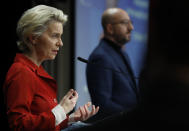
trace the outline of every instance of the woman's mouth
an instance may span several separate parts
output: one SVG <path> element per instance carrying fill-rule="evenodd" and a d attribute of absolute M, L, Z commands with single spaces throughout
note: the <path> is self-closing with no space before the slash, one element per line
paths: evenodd
<path fill-rule="evenodd" d="M 52 50 L 53 53 L 56 54 L 58 53 L 58 50 Z"/>

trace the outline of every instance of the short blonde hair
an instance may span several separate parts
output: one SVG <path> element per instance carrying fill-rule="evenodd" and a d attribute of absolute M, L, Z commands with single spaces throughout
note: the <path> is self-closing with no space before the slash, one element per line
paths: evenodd
<path fill-rule="evenodd" d="M 28 44 L 28 36 L 31 34 L 35 36 L 39 36 L 43 34 L 42 33 L 46 31 L 47 28 L 49 23 L 52 21 L 57 21 L 62 23 L 63 25 L 67 20 L 67 15 L 64 14 L 63 11 L 56 8 L 44 5 L 39 5 L 25 11 L 18 22 L 17 27 L 17 33 L 19 40 L 17 41 L 17 45 L 19 49 L 23 52 L 31 51 L 29 49 L 30 44 Z"/>

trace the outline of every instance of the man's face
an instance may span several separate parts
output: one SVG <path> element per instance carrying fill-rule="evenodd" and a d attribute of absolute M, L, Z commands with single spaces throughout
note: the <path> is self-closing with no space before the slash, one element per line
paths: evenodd
<path fill-rule="evenodd" d="M 123 45 L 129 41 L 130 41 L 131 37 L 131 32 L 134 28 L 130 19 L 127 13 L 123 11 L 120 12 L 119 11 L 115 17 L 115 18 L 114 22 L 110 25 L 112 25 L 112 36 L 117 43 L 121 45 Z"/>

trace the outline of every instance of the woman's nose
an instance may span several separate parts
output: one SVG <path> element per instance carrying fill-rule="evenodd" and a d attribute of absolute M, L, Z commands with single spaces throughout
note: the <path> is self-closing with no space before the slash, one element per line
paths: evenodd
<path fill-rule="evenodd" d="M 63 46 L 63 43 L 61 39 L 59 39 L 58 43 L 57 41 L 57 46 Z"/>

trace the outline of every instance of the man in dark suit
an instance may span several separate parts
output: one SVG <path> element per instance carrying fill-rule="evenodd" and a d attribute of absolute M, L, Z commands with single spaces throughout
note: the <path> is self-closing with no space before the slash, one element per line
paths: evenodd
<path fill-rule="evenodd" d="M 103 13 L 102 18 L 102 25 L 104 32 L 104 37 L 101 39 L 99 44 L 89 57 L 89 63 L 86 70 L 87 81 L 88 87 L 92 101 L 96 105 L 100 106 L 100 110 L 98 114 L 93 118 L 96 120 L 102 119 L 107 116 L 120 112 L 124 110 L 129 111 L 134 108 L 137 104 L 139 100 L 139 90 L 136 86 L 136 84 L 130 62 L 129 58 L 125 50 L 125 45 L 130 39 L 131 32 L 134 28 L 130 19 L 130 18 L 125 10 L 118 8 L 109 8 Z"/>

